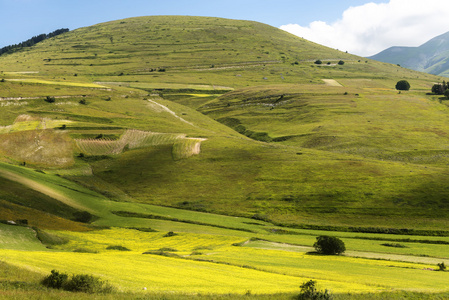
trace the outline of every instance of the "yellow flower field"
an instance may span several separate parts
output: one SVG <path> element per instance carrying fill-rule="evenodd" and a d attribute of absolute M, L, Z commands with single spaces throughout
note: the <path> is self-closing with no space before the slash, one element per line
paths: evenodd
<path fill-rule="evenodd" d="M 449 279 L 449 274 L 429 271 L 430 266 L 421 264 L 368 259 L 343 256 L 324 256 L 292 251 L 272 250 L 233 246 L 233 244 L 244 242 L 245 238 L 240 237 L 200 234 L 178 233 L 167 237 L 167 232 L 144 232 L 132 229 L 113 228 L 102 230 L 83 232 L 54 231 L 57 235 L 70 239 L 69 243 L 57 247 L 51 251 L 34 251 L 0 250 L 0 257 L 10 263 L 46 274 L 54 269 L 71 274 L 86 273 L 102 277 L 123 291 L 145 292 L 144 288 L 152 292 L 169 292 L 213 294 L 243 293 L 266 294 L 288 292 L 297 292 L 302 283 L 311 279 L 317 280 L 319 285 L 336 293 L 357 293 L 374 292 L 398 289 L 428 292 L 440 292 L 444 290 Z M 108 246 L 123 246 L 131 251 L 108 250 Z M 167 253 L 173 256 L 155 255 L 159 251 Z M 153 254 L 143 254 L 147 251 Z M 79 253 L 80 250 L 88 253 Z"/>

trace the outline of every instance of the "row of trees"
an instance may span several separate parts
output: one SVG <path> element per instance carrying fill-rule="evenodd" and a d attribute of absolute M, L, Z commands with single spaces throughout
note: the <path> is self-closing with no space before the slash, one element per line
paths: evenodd
<path fill-rule="evenodd" d="M 66 28 L 62 28 L 54 31 L 48 34 L 41 34 L 33 37 L 25 41 L 18 44 L 11 45 L 0 48 L 0 55 L 8 53 L 8 54 L 16 52 L 26 47 L 30 47 L 44 40 L 61 34 L 69 31 L 70 30 Z"/>

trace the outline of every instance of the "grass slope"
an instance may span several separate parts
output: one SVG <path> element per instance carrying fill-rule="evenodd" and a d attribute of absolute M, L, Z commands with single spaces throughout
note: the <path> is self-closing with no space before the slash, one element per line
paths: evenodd
<path fill-rule="evenodd" d="M 0 233 L 4 239 L 2 260 L 44 274 L 55 268 L 68 272 L 88 271 L 103 277 L 128 292 L 111 296 L 142 297 L 142 287 L 152 281 L 153 297 L 168 297 L 169 289 L 189 298 L 193 293 L 250 293 L 292 297 L 302 282 L 312 277 L 341 295 L 351 290 L 357 293 L 398 290 L 445 294 L 448 273 L 425 270 L 446 259 L 448 201 L 447 140 L 448 109 L 443 100 L 426 93 L 441 78 L 358 57 L 318 45 L 266 25 L 254 22 L 214 18 L 157 16 L 120 20 L 74 30 L 17 53 L 0 57 L 0 174 L 2 178 L 0 198 L 0 220 L 27 219 L 29 225 L 58 230 L 50 233 L 69 239 L 67 244 L 46 249 L 25 228 L 2 225 Z M 347 256 L 329 258 L 307 254 L 317 235 L 332 234 L 344 239 L 348 249 Z M 33 285 L 20 288 L 7 279 L 1 288 L 13 297 L 39 296 L 49 298 L 58 296 Z M 95 215 L 90 225 L 70 220 L 82 210 Z M 409 80 L 413 90 L 399 94 L 393 88 L 399 79 Z M 361 233 L 350 231 L 393 232 L 412 235 Z M 127 252 L 107 250 L 108 246 L 129 248 Z M 36 253 L 18 252 L 26 247 L 36 247 Z M 402 243 L 404 248 L 382 246 L 386 243 Z M 28 274 L 29 282 L 37 282 L 35 275 Z M 179 235 L 163 238 L 168 231 Z M 140 270 L 129 275 L 126 270 Z"/>

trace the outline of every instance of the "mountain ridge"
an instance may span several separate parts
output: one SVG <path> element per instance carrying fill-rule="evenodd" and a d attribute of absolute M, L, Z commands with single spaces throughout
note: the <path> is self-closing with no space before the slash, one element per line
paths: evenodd
<path fill-rule="evenodd" d="M 388 63 L 397 64 L 403 67 L 436 75 L 449 77 L 449 32 L 445 33 L 435 37 L 423 44 L 417 47 L 406 47 L 394 46 L 380 52 L 368 58 L 372 59 Z"/>

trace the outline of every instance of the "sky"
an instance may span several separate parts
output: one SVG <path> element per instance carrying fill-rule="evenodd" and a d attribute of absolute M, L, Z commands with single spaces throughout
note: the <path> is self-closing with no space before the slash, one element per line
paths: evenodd
<path fill-rule="evenodd" d="M 184 1 L 180 0 L 0 0 L 0 17 L 3 25 L 0 31 L 0 47 L 18 43 L 43 33 L 48 33 L 60 28 L 67 28 L 71 30 L 104 22 L 131 17 L 154 15 L 177 15 L 208 16 L 257 21 L 274 26 L 320 44 L 358 55 L 367 56 L 375 54 L 391 46 L 418 46 L 436 36 L 449 31 L 449 0 L 267 0 L 229 0 L 225 1 L 199 0 Z"/>

